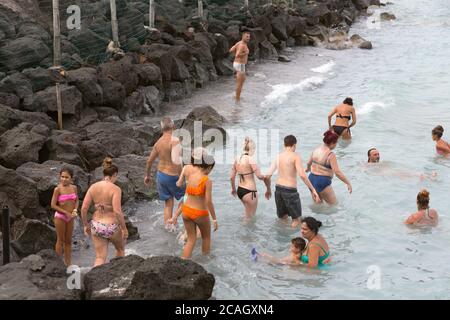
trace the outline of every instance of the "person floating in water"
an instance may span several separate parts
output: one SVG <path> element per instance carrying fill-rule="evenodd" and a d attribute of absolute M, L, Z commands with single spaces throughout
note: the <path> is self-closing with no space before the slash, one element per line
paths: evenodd
<path fill-rule="evenodd" d="M 253 158 L 256 148 L 254 141 L 248 137 L 245 137 L 244 143 L 243 154 L 237 159 L 235 161 L 232 167 L 230 176 L 232 192 L 231 193 L 235 198 L 237 195 L 244 205 L 245 209 L 245 216 L 247 219 L 252 217 L 256 212 L 258 203 L 258 199 L 256 187 L 255 176 L 259 179 L 265 182 L 267 190 L 265 195 L 267 199 L 270 199 L 271 194 L 268 179 L 261 173 L 260 169 Z M 236 192 L 235 181 L 236 175 L 239 175 L 239 184 Z"/>
<path fill-rule="evenodd" d="M 329 113 L 328 118 L 328 124 L 329 128 L 335 132 L 345 140 L 351 139 L 351 135 L 350 128 L 356 124 L 356 114 L 355 109 L 353 106 L 353 102 L 352 98 L 348 97 L 343 101 L 343 103 L 337 106 Z M 331 119 L 336 113 L 336 120 L 333 126 L 331 124 Z M 349 122 L 351 119 L 353 123 L 349 124 Z"/>
<path fill-rule="evenodd" d="M 405 224 L 409 225 L 420 226 L 425 226 L 427 225 L 436 226 L 438 222 L 438 214 L 436 210 L 429 208 L 429 203 L 430 199 L 429 196 L 429 192 L 425 189 L 418 193 L 416 203 L 419 211 L 409 216 L 405 223 Z"/>
<path fill-rule="evenodd" d="M 103 171 L 104 179 L 93 184 L 88 190 L 83 202 L 81 213 L 85 235 L 92 235 L 96 256 L 94 267 L 105 263 L 108 255 L 108 243 L 112 242 L 116 250 L 116 257 L 123 257 L 125 254 L 125 245 L 128 234 L 121 206 L 121 201 L 122 193 L 120 187 L 115 185 L 118 175 L 118 167 L 114 165 L 111 158 L 105 158 L 103 165 Z M 87 214 L 92 202 L 94 202 L 96 208 L 89 226 Z"/>
<path fill-rule="evenodd" d="M 368 157 L 368 163 L 379 163 L 380 159 L 380 155 L 379 151 L 376 148 L 372 147 L 374 148 L 370 148 L 367 153 Z"/>
<path fill-rule="evenodd" d="M 297 175 L 299 176 L 310 191 L 313 201 L 320 202 L 320 197 L 307 177 L 303 167 L 300 155 L 295 152 L 297 141 L 296 137 L 292 135 L 289 135 L 284 138 L 284 151 L 279 154 L 272 164 L 267 174 L 270 187 L 270 179 L 274 172 L 278 169 L 278 175 L 275 192 L 275 200 L 277 211 L 277 216 L 281 219 L 287 219 L 289 215 L 292 219 L 291 227 L 294 228 L 300 224 L 300 218 L 302 214 L 302 210 L 300 198 L 297 188 Z"/>
<path fill-rule="evenodd" d="M 332 151 L 337 145 L 339 135 L 333 131 L 329 130 L 324 133 L 323 140 L 324 144 L 313 151 L 307 165 L 306 173 L 310 171 L 309 180 L 319 194 L 321 200 L 323 200 L 330 205 L 335 205 L 337 201 L 332 185 L 332 179 L 335 173 L 340 180 L 346 184 L 349 192 L 352 193 L 352 187 L 349 181 L 343 173 L 340 168 L 337 161 L 336 156 Z"/>
<path fill-rule="evenodd" d="M 239 104 L 241 97 L 241 93 L 246 77 L 246 65 L 248 61 L 249 50 L 248 45 L 250 38 L 250 32 L 247 31 L 243 32 L 241 41 L 238 42 L 228 51 L 236 56 L 233 64 L 233 68 L 236 74 L 236 88 L 235 101 Z"/>
<path fill-rule="evenodd" d="M 301 260 L 301 256 L 306 247 L 306 241 L 300 237 L 296 237 L 291 240 L 290 255 L 283 258 L 277 258 L 270 255 L 266 253 L 257 253 L 257 255 L 262 257 L 273 263 L 279 264 L 294 265 L 300 265 L 302 264 Z"/>
<path fill-rule="evenodd" d="M 442 139 L 442 136 L 444 132 L 444 128 L 440 125 L 437 125 L 432 131 L 432 138 L 436 143 L 436 150 L 439 155 L 443 155 L 446 156 L 450 155 L 450 144 Z"/>
<path fill-rule="evenodd" d="M 180 140 L 173 136 L 174 122 L 169 117 L 165 117 L 161 120 L 162 136 L 155 144 L 150 154 L 146 165 L 144 182 L 146 185 L 150 185 L 150 173 L 153 162 L 159 157 L 159 159 L 156 176 L 157 182 L 157 188 L 160 200 L 165 201 L 164 214 L 164 222 L 166 229 L 172 228 L 169 219 L 173 216 L 174 199 L 179 200 L 185 195 L 185 186 L 177 187 L 176 183 L 179 178 L 180 173 L 182 169 L 182 150 Z"/>
<path fill-rule="evenodd" d="M 72 237 L 74 226 L 74 219 L 78 215 L 77 210 L 79 203 L 77 188 L 73 183 L 73 171 L 69 168 L 63 168 L 60 172 L 60 182 L 54 190 L 51 202 L 52 209 L 56 210 L 54 217 L 54 224 L 56 229 L 57 241 L 55 246 L 55 250 L 58 255 L 61 256 L 64 248 L 64 262 L 66 266 L 71 266 L 72 241 Z"/>

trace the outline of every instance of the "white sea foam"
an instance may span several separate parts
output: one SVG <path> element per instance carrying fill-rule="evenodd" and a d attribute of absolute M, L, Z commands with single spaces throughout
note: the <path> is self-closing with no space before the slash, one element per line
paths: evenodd
<path fill-rule="evenodd" d="M 312 68 L 311 71 L 318 73 L 327 73 L 331 71 L 335 65 L 335 62 L 333 61 L 329 61 L 329 62 L 325 64 L 315 68 Z"/>
<path fill-rule="evenodd" d="M 301 90 L 309 89 L 313 89 L 321 85 L 325 80 L 323 77 L 317 76 L 313 76 L 302 81 L 296 84 L 278 84 L 272 86 L 272 92 L 268 94 L 265 98 L 265 103 L 270 102 L 276 101 L 280 103 L 287 99 L 288 94 L 294 91 Z"/>
<path fill-rule="evenodd" d="M 389 105 L 382 102 L 368 102 L 364 104 L 361 107 L 356 110 L 357 114 L 362 115 L 368 114 L 373 112 L 381 108 L 381 109 L 385 109 L 390 106 Z"/>

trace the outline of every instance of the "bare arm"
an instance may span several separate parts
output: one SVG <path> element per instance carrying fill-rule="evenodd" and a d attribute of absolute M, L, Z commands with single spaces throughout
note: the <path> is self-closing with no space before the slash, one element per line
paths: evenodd
<path fill-rule="evenodd" d="M 336 106 L 328 115 L 328 124 L 329 128 L 333 127 L 331 125 L 331 121 L 332 117 L 336 114 Z"/>
<path fill-rule="evenodd" d="M 208 179 L 207 183 L 206 181 L 205 200 L 205 204 L 207 208 L 210 213 L 213 220 L 214 226 L 214 231 L 216 231 L 218 227 L 217 224 L 217 219 L 214 206 L 212 200 L 212 181 Z"/>
<path fill-rule="evenodd" d="M 77 186 L 74 186 L 74 190 L 75 188 L 74 193 L 76 194 L 75 209 L 77 209 L 78 211 L 79 205 L 78 190 Z"/>
<path fill-rule="evenodd" d="M 350 181 L 348 180 L 341 170 L 337 162 L 336 156 L 333 152 L 330 156 L 330 164 L 332 169 L 338 178 L 347 185 L 348 188 L 350 193 L 352 192 L 352 189 Z"/>
<path fill-rule="evenodd" d="M 267 176 L 271 177 L 276 171 L 278 167 L 278 155 L 277 158 L 274 160 L 269 168 L 269 169 L 266 175 Z"/>
<path fill-rule="evenodd" d="M 51 202 L 51 208 L 59 212 L 60 213 L 64 214 L 69 217 L 71 217 L 71 213 L 70 213 L 59 206 L 57 200 L 60 194 L 59 191 L 58 187 L 57 186 L 54 190 L 54 191 Z"/>
<path fill-rule="evenodd" d="M 229 52 L 231 53 L 235 53 L 236 50 L 238 45 L 239 45 L 240 42 L 237 43 L 233 46 L 230 48 Z"/>
<path fill-rule="evenodd" d="M 176 185 L 177 187 L 181 187 L 183 185 L 185 177 L 185 175 L 186 165 L 182 170 L 178 180 L 177 179 Z"/>
<path fill-rule="evenodd" d="M 311 171 L 312 161 L 313 163 L 312 153 L 307 163 L 307 167 L 306 172 L 310 172 Z"/>
<path fill-rule="evenodd" d="M 405 224 L 406 224 L 410 225 L 415 223 L 419 221 L 423 218 L 423 213 L 419 212 L 416 213 L 411 215 L 406 219 Z"/>
<path fill-rule="evenodd" d="M 232 195 L 235 196 L 236 192 L 236 188 L 235 181 L 237 173 L 236 163 L 237 165 L 236 159 L 231 169 L 230 174 L 230 184 L 231 182 Z"/>
<path fill-rule="evenodd" d="M 127 230 L 125 221 L 121 206 L 121 194 L 122 192 L 120 188 L 117 188 L 114 192 L 112 199 L 112 204 L 113 210 L 116 216 L 119 221 L 119 224 L 121 228 L 124 235 L 126 235 L 125 238 L 128 236 L 128 230 Z"/>
<path fill-rule="evenodd" d="M 315 245 L 313 246 L 310 246 L 309 250 L 308 248 L 308 267 L 312 268 L 316 268 L 318 266 L 318 262 L 320 253 L 320 249 Z"/>
<path fill-rule="evenodd" d="M 152 150 L 147 161 L 145 172 L 145 181 L 144 181 L 147 185 L 149 182 L 150 172 L 154 161 L 155 161 L 158 156 L 157 148 L 157 144 L 156 143 Z"/>
<path fill-rule="evenodd" d="M 443 142 L 445 143 L 438 144 L 436 145 L 437 149 L 438 149 L 445 153 L 450 153 L 450 147 L 447 143 Z"/>
<path fill-rule="evenodd" d="M 87 215 L 89 209 L 92 202 L 92 198 L 90 194 L 90 189 L 89 189 L 86 194 L 82 205 L 81 214 L 82 220 L 84 227 L 86 227 L 88 226 Z"/>
<path fill-rule="evenodd" d="M 351 115 L 352 113 L 352 122 L 349 126 L 349 128 L 354 126 L 356 123 L 357 121 L 356 114 L 354 106 L 352 109 Z"/>
<path fill-rule="evenodd" d="M 296 170 L 299 176 L 310 191 L 312 195 L 314 201 L 320 201 L 320 199 L 315 189 L 307 177 L 303 167 L 300 155 L 297 155 L 295 159 L 295 164 Z"/>

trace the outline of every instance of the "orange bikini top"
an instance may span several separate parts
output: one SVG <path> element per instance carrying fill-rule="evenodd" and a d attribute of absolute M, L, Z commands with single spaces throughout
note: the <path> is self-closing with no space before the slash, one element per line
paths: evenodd
<path fill-rule="evenodd" d="M 201 196 L 205 195 L 206 189 L 206 181 L 208 180 L 208 176 L 203 176 L 200 180 L 197 187 L 193 187 L 189 186 L 186 187 L 186 193 L 189 195 L 197 196 Z"/>

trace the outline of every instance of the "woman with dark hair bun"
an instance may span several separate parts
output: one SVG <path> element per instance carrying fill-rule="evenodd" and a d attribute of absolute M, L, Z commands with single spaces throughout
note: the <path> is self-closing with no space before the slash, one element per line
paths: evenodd
<path fill-rule="evenodd" d="M 445 155 L 445 156 L 450 154 L 450 144 L 445 141 L 441 139 L 444 131 L 444 129 L 441 125 L 437 125 L 432 131 L 432 138 L 436 143 L 436 150 L 439 155 Z"/>
<path fill-rule="evenodd" d="M 308 265 L 309 267 L 313 268 L 327 264 L 330 260 L 330 254 L 329 247 L 327 243 L 323 237 L 319 234 L 319 230 L 322 225 L 321 222 L 312 217 L 306 217 L 302 219 L 301 230 L 302 237 L 308 240 L 308 244 L 304 252 L 301 257 L 301 262 Z"/>
<path fill-rule="evenodd" d="M 343 103 L 337 106 L 329 113 L 328 118 L 328 122 L 329 128 L 335 132 L 344 139 L 347 140 L 351 139 L 351 135 L 350 128 L 356 124 L 356 114 L 355 109 L 353 106 L 353 102 L 352 98 L 348 97 L 343 101 Z M 336 120 L 333 126 L 331 124 L 331 119 L 336 113 Z M 349 122 L 352 118 L 352 122 L 350 125 Z"/>
<path fill-rule="evenodd" d="M 438 221 L 438 215 L 436 209 L 429 209 L 429 200 L 430 202 L 429 192 L 425 189 L 418 193 L 417 198 L 417 203 L 418 211 L 410 216 L 408 218 L 405 222 L 405 224 L 410 225 L 420 226 L 429 225 L 437 225 Z"/>
<path fill-rule="evenodd" d="M 309 180 L 319 194 L 320 198 L 328 204 L 333 205 L 337 203 L 337 200 L 333 189 L 331 185 L 334 174 L 342 181 L 346 184 L 350 194 L 352 191 L 352 186 L 339 167 L 335 154 L 331 151 L 337 146 L 338 137 L 339 138 L 338 134 L 331 130 L 327 130 L 324 134 L 323 140 L 324 144 L 313 151 L 307 165 L 306 173 L 310 171 Z"/>

